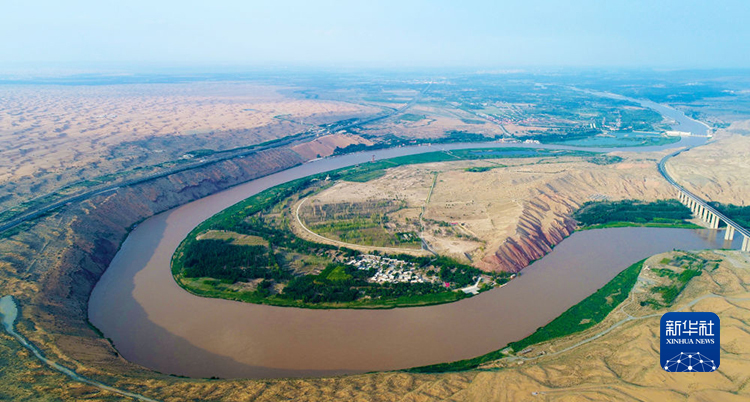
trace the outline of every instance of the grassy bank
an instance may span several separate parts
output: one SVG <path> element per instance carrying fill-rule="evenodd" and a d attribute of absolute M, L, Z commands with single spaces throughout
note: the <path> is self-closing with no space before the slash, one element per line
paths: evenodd
<path fill-rule="evenodd" d="M 313 309 L 386 309 L 427 306 L 454 302 L 472 296 L 459 291 L 445 292 L 414 296 L 404 296 L 397 298 L 385 300 L 360 300 L 348 302 L 331 302 L 309 303 L 297 300 L 261 296 L 256 292 L 235 292 L 228 290 L 220 290 L 209 284 L 201 283 L 205 278 L 194 279 L 177 276 L 175 278 L 178 284 L 190 293 L 202 297 L 220 298 L 230 300 L 281 307 L 291 307 Z"/>
<path fill-rule="evenodd" d="M 627 298 L 637 280 L 645 259 L 630 266 L 593 294 L 569 309 L 548 324 L 540 328 L 531 335 L 521 340 L 507 345 L 514 352 L 518 352 L 532 345 L 573 334 L 589 328 L 601 322 L 612 311 Z M 430 373 L 467 370 L 475 368 L 484 363 L 506 357 L 502 352 L 503 348 L 475 358 L 414 368 L 405 371 L 413 372 Z"/>
<path fill-rule="evenodd" d="M 579 224 L 579 230 L 624 227 L 648 227 L 671 228 L 684 228 L 693 229 L 702 227 L 686 221 L 692 217 L 692 211 L 677 200 L 660 200 L 653 202 L 644 202 L 636 200 L 623 200 L 621 201 L 593 201 L 584 203 L 572 216 Z"/>

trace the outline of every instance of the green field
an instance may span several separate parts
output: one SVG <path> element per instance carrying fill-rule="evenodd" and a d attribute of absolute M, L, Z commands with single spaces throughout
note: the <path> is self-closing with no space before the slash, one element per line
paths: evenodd
<path fill-rule="evenodd" d="M 402 241 L 395 233 L 391 233 L 384 228 L 382 224 L 367 218 L 358 218 L 327 222 L 322 224 L 308 225 L 310 230 L 324 237 L 348 243 L 378 247 L 405 247 L 418 248 L 421 243 L 418 237 L 409 241 Z"/>
<path fill-rule="evenodd" d="M 462 118 L 461 121 L 466 124 L 479 125 L 486 124 L 486 121 L 478 119 L 472 119 Z"/>
<path fill-rule="evenodd" d="M 357 203 L 343 202 L 337 202 L 325 204 L 317 203 L 305 203 L 301 209 L 299 216 L 310 230 L 324 237 L 344 242 L 377 247 L 401 247 L 420 248 L 421 240 L 418 236 L 413 236 L 408 233 L 398 233 L 386 227 L 389 221 L 388 215 L 407 207 L 404 201 L 366 201 Z"/>
<path fill-rule="evenodd" d="M 407 113 L 400 116 L 399 115 L 399 120 L 411 122 L 415 122 L 420 121 L 425 119 L 427 117 L 424 115 L 420 115 L 408 113 Z"/>
<path fill-rule="evenodd" d="M 345 267 L 340 265 L 336 265 L 329 272 L 323 271 L 321 275 L 325 274 L 325 278 L 330 281 L 338 281 L 347 280 L 353 277 L 345 272 Z"/>

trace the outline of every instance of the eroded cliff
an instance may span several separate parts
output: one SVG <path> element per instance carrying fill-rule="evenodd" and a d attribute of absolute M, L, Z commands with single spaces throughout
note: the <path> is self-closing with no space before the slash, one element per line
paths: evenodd
<path fill-rule="evenodd" d="M 19 328 L 33 341 L 65 361 L 90 367 L 106 367 L 133 370 L 134 366 L 119 357 L 108 342 L 100 337 L 87 321 L 87 305 L 89 296 L 96 283 L 108 266 L 128 232 L 135 224 L 153 215 L 238 184 L 295 166 L 305 161 L 299 154 L 284 148 L 264 151 L 246 157 L 231 160 L 118 189 L 114 192 L 100 195 L 79 203 L 72 203 L 23 227 L 22 231 L 0 240 L 0 271 L 0 293 L 13 295 L 17 299 L 22 310 Z"/>

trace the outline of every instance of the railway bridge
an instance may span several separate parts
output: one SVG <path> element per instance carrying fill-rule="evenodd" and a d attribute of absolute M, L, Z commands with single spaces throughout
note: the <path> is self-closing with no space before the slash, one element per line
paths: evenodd
<path fill-rule="evenodd" d="M 718 229 L 721 222 L 725 223 L 727 227 L 725 234 L 725 240 L 733 240 L 736 233 L 738 233 L 744 237 L 742 244 L 741 250 L 745 252 L 750 252 L 750 231 L 733 221 L 700 198 L 677 183 L 666 171 L 665 164 L 668 159 L 688 149 L 684 149 L 673 153 L 665 157 L 659 162 L 658 169 L 662 176 L 673 186 L 677 189 L 677 197 L 680 201 L 691 209 L 695 216 L 702 220 L 712 229 Z"/>

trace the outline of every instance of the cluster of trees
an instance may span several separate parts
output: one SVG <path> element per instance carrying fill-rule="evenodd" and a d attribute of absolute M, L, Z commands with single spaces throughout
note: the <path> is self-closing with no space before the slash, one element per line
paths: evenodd
<path fill-rule="evenodd" d="M 423 283 L 392 283 L 380 284 L 367 282 L 367 279 L 373 275 L 375 270 L 360 270 L 352 266 L 340 264 L 329 264 L 329 266 L 318 275 L 310 275 L 294 278 L 287 285 L 279 297 L 287 299 L 302 301 L 306 303 L 349 302 L 368 296 L 374 299 L 392 299 L 438 293 L 445 290 L 441 284 Z M 330 279 L 330 273 L 336 268 L 344 270 L 347 275 L 341 279 Z"/>
<path fill-rule="evenodd" d="M 702 268 L 692 268 L 683 270 L 680 274 L 675 275 L 674 281 L 670 285 L 664 286 L 656 286 L 651 289 L 653 291 L 660 294 L 665 305 L 671 305 L 687 285 L 690 280 L 696 276 L 700 276 L 702 272 Z"/>
<path fill-rule="evenodd" d="M 350 302 L 359 299 L 359 289 L 349 286 L 350 280 L 332 283 L 331 281 L 320 280 L 317 276 L 307 275 L 295 278 L 288 283 L 280 297 L 296 300 L 300 300 L 306 303 L 341 302 Z"/>
<path fill-rule="evenodd" d="M 445 289 L 441 284 L 425 283 L 395 283 L 391 284 L 371 284 L 365 291 L 365 295 L 375 298 L 388 299 L 393 299 L 403 297 L 419 296 L 438 293 L 445 291 Z"/>
<path fill-rule="evenodd" d="M 622 157 L 610 155 L 596 155 L 586 159 L 591 163 L 599 165 L 606 165 L 618 163 L 624 159 Z"/>
<path fill-rule="evenodd" d="M 689 208 L 688 208 L 676 200 L 662 200 L 649 203 L 633 200 L 614 201 L 605 201 L 587 202 L 574 214 L 574 218 L 583 225 L 591 225 L 604 224 L 614 222 L 628 222 L 641 223 L 675 221 L 683 221 L 691 218 L 692 214 Z"/>
<path fill-rule="evenodd" d="M 654 126 L 662 121 L 662 116 L 658 113 L 650 109 L 619 109 L 619 114 L 622 130 L 630 129 L 634 131 L 649 131 L 654 130 Z"/>
<path fill-rule="evenodd" d="M 456 287 L 464 287 L 472 285 L 475 281 L 476 276 L 472 272 L 468 272 L 465 270 L 443 266 L 440 268 L 439 275 L 442 281 L 447 282 Z"/>
<path fill-rule="evenodd" d="M 446 133 L 444 137 L 434 138 L 417 139 L 411 138 L 403 138 L 391 134 L 379 139 L 379 141 L 372 145 L 358 144 L 352 144 L 342 148 L 337 147 L 333 153 L 335 155 L 388 148 L 403 145 L 412 145 L 430 143 L 434 144 L 445 143 L 482 142 L 486 142 L 495 140 L 501 137 L 500 135 L 491 136 L 463 131 L 451 130 Z"/>
<path fill-rule="evenodd" d="M 199 230 L 209 229 L 234 231 L 237 226 L 241 225 L 248 218 L 261 212 L 270 210 L 277 204 L 286 198 L 309 187 L 311 183 L 320 177 L 313 176 L 292 181 L 279 186 L 273 187 L 232 206 L 203 223 L 209 227 L 199 226 Z"/>
<path fill-rule="evenodd" d="M 489 171 L 497 167 L 498 166 L 476 166 L 474 167 L 470 167 L 465 169 L 466 172 L 476 172 L 476 173 Z"/>
<path fill-rule="evenodd" d="M 357 286 L 368 285 L 364 280 L 368 277 L 366 273 L 347 265 L 331 263 L 319 275 L 307 275 L 295 278 L 290 281 L 284 289 L 280 297 L 294 300 L 298 300 L 308 303 L 339 302 L 350 302 L 356 300 L 360 297 L 360 291 Z M 343 275 L 336 279 L 330 279 L 330 273 L 337 269 L 344 271 L 346 275 Z"/>
<path fill-rule="evenodd" d="M 259 278 L 282 280 L 292 277 L 288 272 L 280 268 L 272 251 L 264 246 L 246 246 L 234 245 L 222 240 L 207 239 L 193 242 L 185 251 L 183 263 L 183 274 L 187 277 L 209 277 L 234 282 Z"/>
<path fill-rule="evenodd" d="M 286 198 L 309 187 L 314 178 L 306 178 L 287 183 L 262 192 L 221 212 L 197 228 L 195 232 L 206 230 L 224 230 L 262 237 L 269 241 L 269 246 L 234 245 L 224 240 L 194 240 L 192 234 L 182 248 L 183 252 L 176 267 L 181 267 L 181 273 L 186 277 L 209 277 L 232 282 L 261 278 L 283 281 L 291 279 L 291 273 L 281 268 L 274 251 L 279 246 L 287 247 L 305 253 L 317 252 L 336 248 L 331 246 L 309 242 L 294 236 L 291 232 L 279 229 L 267 224 L 257 216 L 259 212 L 267 211 Z"/>

